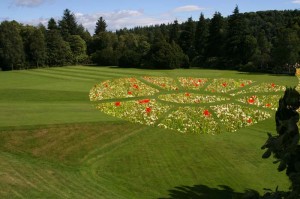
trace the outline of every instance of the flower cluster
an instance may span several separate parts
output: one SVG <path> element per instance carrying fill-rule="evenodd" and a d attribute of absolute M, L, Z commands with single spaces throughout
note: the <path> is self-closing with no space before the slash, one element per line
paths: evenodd
<path fill-rule="evenodd" d="M 230 98 L 223 97 L 219 96 L 211 95 L 207 95 L 192 93 L 187 92 L 185 93 L 179 93 L 160 95 L 158 98 L 162 100 L 177 103 L 210 103 L 220 101 L 230 100 Z"/>
<path fill-rule="evenodd" d="M 144 76 L 143 79 L 153 84 L 158 86 L 163 89 L 168 90 L 178 90 L 178 87 L 176 82 L 173 78 L 167 77 L 160 77 L 148 76 Z"/>
<path fill-rule="evenodd" d="M 233 90 L 241 88 L 250 84 L 253 83 L 251 80 L 238 80 L 221 78 L 219 79 L 213 79 L 211 84 L 208 85 L 205 90 L 207 91 L 221 93 L 226 93 Z"/>
<path fill-rule="evenodd" d="M 206 78 L 201 78 L 185 77 L 179 77 L 178 79 L 182 87 L 186 89 L 197 90 L 198 90 L 204 86 L 208 81 L 208 79 Z"/>
<path fill-rule="evenodd" d="M 255 93 L 264 92 L 284 92 L 285 90 L 285 86 L 278 85 L 274 83 L 261 83 L 261 84 L 253 86 L 248 89 L 242 90 L 235 94 Z"/>
<path fill-rule="evenodd" d="M 261 107 L 268 108 L 273 110 L 277 110 L 278 104 L 278 102 L 281 96 L 277 95 L 269 95 L 259 96 L 254 95 L 250 96 L 245 96 L 241 98 L 240 98 L 236 100 L 247 104 L 256 105 L 257 107 Z"/>
<path fill-rule="evenodd" d="M 223 125 L 224 125 L 227 131 L 232 132 L 233 132 L 245 126 L 248 126 L 271 117 L 271 115 L 267 112 L 265 112 L 260 110 L 252 109 L 247 107 L 243 107 L 239 105 L 231 104 L 224 104 L 220 105 L 212 106 L 211 107 L 214 111 L 222 124 Z"/>
<path fill-rule="evenodd" d="M 143 83 L 135 78 L 119 78 L 121 79 L 108 80 L 96 85 L 91 89 L 89 94 L 90 100 L 91 101 L 97 101 L 105 99 L 122 98 L 136 97 L 141 96 L 152 95 L 159 91 Z"/>
<path fill-rule="evenodd" d="M 204 78 L 182 77 L 175 79 L 168 77 L 159 77 L 148 76 L 142 77 L 145 82 L 134 78 L 123 78 L 105 81 L 94 86 L 90 92 L 90 101 L 100 101 L 96 108 L 109 115 L 133 122 L 143 124 L 176 130 L 184 133 L 188 132 L 214 134 L 220 132 L 223 127 L 229 132 L 233 132 L 243 127 L 248 126 L 271 117 L 267 109 L 276 110 L 280 96 L 279 94 L 274 92 L 284 91 L 285 87 L 277 85 L 273 83 L 263 83 L 256 85 L 249 85 L 254 82 L 250 80 L 231 79 L 227 78 L 212 79 Z M 151 86 L 173 91 L 173 93 L 164 91 L 165 92 L 157 97 L 159 102 L 154 95 L 162 90 L 153 88 Z M 243 102 L 245 106 L 227 102 L 234 99 L 238 103 Z M 164 102 L 168 102 L 179 103 L 175 107 L 168 105 Z M 184 92 L 177 92 L 179 84 L 184 90 Z M 267 111 L 257 110 L 255 106 L 263 108 Z M 209 107 L 205 107 L 204 103 L 211 103 Z M 249 95 L 233 96 L 244 93 Z M 214 92 L 214 94 L 204 94 L 209 92 Z M 267 92 L 266 95 L 259 92 Z M 139 98 L 128 99 L 132 97 L 137 97 Z M 171 113 L 167 115 L 168 111 L 172 111 Z M 252 108 L 247 105 L 254 105 Z M 300 82 L 298 86 L 300 89 Z"/>
<path fill-rule="evenodd" d="M 120 101 L 113 102 L 107 103 L 102 103 L 97 105 L 97 109 L 109 115 L 126 120 L 133 122 L 142 124 L 151 125 L 153 126 L 160 116 L 170 109 L 170 106 L 163 105 L 155 100 L 153 99 L 142 99 L 142 100 Z"/>
<path fill-rule="evenodd" d="M 216 134 L 220 132 L 220 127 L 216 121 L 214 119 L 211 114 L 209 110 L 203 107 L 180 107 L 175 111 L 169 114 L 158 126 L 164 128 L 169 129 L 176 130 L 182 133 L 193 132 L 191 133 L 212 134 Z"/>

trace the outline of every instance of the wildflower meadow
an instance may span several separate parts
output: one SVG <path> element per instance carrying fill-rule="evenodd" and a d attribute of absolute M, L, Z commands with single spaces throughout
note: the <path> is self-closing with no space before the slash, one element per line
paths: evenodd
<path fill-rule="evenodd" d="M 212 78 L 192 77 L 180 77 L 176 78 L 156 76 L 144 76 L 139 78 L 135 77 L 122 78 L 104 81 L 96 85 L 91 89 L 89 94 L 90 100 L 96 102 L 96 108 L 109 115 L 132 122 L 147 125 L 156 126 L 184 133 L 215 134 L 226 131 L 229 132 L 234 132 L 241 128 L 253 125 L 271 117 L 273 111 L 275 111 L 278 105 L 278 101 L 285 90 L 284 86 L 273 83 L 257 83 L 249 79 Z"/>

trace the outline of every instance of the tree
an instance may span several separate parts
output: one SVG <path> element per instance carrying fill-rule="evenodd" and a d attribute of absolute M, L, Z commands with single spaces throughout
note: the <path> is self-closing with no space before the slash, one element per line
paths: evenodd
<path fill-rule="evenodd" d="M 114 51 L 112 47 L 108 47 L 101 50 L 98 50 L 94 53 L 91 56 L 92 61 L 98 65 L 105 66 L 116 66 L 118 65 L 118 61 L 116 52 Z"/>
<path fill-rule="evenodd" d="M 184 25 L 181 32 L 179 39 L 179 44 L 182 49 L 189 57 L 191 60 L 195 55 L 194 41 L 195 37 L 195 28 L 194 23 L 191 17 L 187 19 L 189 20 L 184 24 Z"/>
<path fill-rule="evenodd" d="M 71 49 L 69 43 L 64 41 L 59 31 L 57 30 L 51 30 L 47 32 L 47 39 L 46 37 L 47 45 L 47 54 L 48 60 L 47 58 L 48 65 L 53 66 L 61 66 L 69 64 L 73 62 L 73 58 Z"/>
<path fill-rule="evenodd" d="M 164 41 L 157 42 L 153 45 L 152 45 L 150 50 L 144 60 L 143 65 L 150 68 L 163 69 L 171 69 L 183 67 L 187 67 L 188 63 L 188 58 L 183 52 L 181 48 L 174 42 L 171 44 L 163 40 Z"/>
<path fill-rule="evenodd" d="M 207 44 L 208 30 L 208 26 L 205 18 L 204 17 L 203 13 L 201 13 L 199 20 L 197 24 L 195 35 L 195 44 L 194 44 L 197 55 L 203 56 L 204 54 L 205 49 Z"/>
<path fill-rule="evenodd" d="M 300 95 L 295 88 L 287 88 L 285 92 L 283 97 L 279 101 L 279 106 L 275 114 L 276 126 L 277 135 L 274 136 L 268 133 L 268 138 L 266 142 L 261 148 L 266 150 L 262 157 L 265 158 L 269 158 L 272 154 L 276 160 L 274 163 L 279 163 L 278 170 L 280 172 L 286 170 L 286 174 L 289 178 L 291 182 L 290 192 L 275 192 L 267 193 L 261 198 L 272 199 L 277 199 L 283 198 L 292 199 L 296 199 L 300 198 L 300 155 L 299 134 L 299 130 L 297 124 L 299 120 L 299 114 L 297 110 L 300 106 Z"/>
<path fill-rule="evenodd" d="M 107 25 L 105 20 L 104 20 L 102 16 L 98 19 L 98 20 L 96 24 L 95 33 L 95 35 L 97 35 L 102 32 L 106 32 Z"/>
<path fill-rule="evenodd" d="M 15 21 L 10 22 L 8 21 L 3 21 L 0 25 L 0 65 L 3 71 L 4 70 L 9 70 L 20 69 L 24 67 L 25 59 L 22 37 L 20 35 L 20 24 L 19 24 Z"/>
<path fill-rule="evenodd" d="M 255 65 L 259 66 L 259 70 L 266 71 L 271 60 L 271 43 L 268 41 L 264 30 L 261 30 L 258 35 L 257 38 L 258 49 L 258 53 L 255 58 Z"/>
<path fill-rule="evenodd" d="M 91 54 L 97 51 L 98 50 L 103 50 L 103 49 L 111 47 L 113 49 L 115 49 L 117 45 L 118 41 L 117 35 L 111 32 L 102 32 L 98 34 L 93 36 L 92 40 L 90 42 L 89 46 L 88 53 Z"/>
<path fill-rule="evenodd" d="M 43 34 L 40 29 L 35 29 L 31 35 L 30 34 L 29 42 L 30 40 L 29 49 L 29 54 L 31 62 L 37 67 L 42 66 L 46 63 L 47 55 L 47 48 L 44 35 Z"/>
<path fill-rule="evenodd" d="M 177 43 L 178 43 L 179 35 L 180 28 L 179 27 L 178 20 L 175 20 L 173 24 L 171 24 L 171 26 L 169 34 L 169 42 L 171 43 L 173 41 Z"/>
<path fill-rule="evenodd" d="M 216 12 L 211 20 L 209 27 L 208 46 L 207 44 L 206 55 L 208 57 L 220 57 L 224 55 L 223 47 L 224 43 L 224 31 L 225 33 L 224 26 L 224 20 L 222 16 L 219 12 Z"/>
<path fill-rule="evenodd" d="M 54 18 L 50 18 L 50 20 L 48 22 L 48 27 L 47 25 L 48 30 L 54 30 L 58 29 L 57 23 L 56 22 Z"/>
<path fill-rule="evenodd" d="M 137 68 L 138 67 L 141 65 L 141 59 L 142 55 L 133 50 L 127 49 L 126 47 L 125 51 L 122 52 L 122 54 L 119 59 L 119 63 L 118 61 L 120 67 L 128 68 L 131 67 Z"/>
<path fill-rule="evenodd" d="M 69 9 L 65 9 L 64 12 L 62 19 L 58 22 L 61 33 L 65 41 L 67 41 L 69 36 L 72 35 L 77 35 L 78 33 L 78 25 L 75 16 Z"/>
<path fill-rule="evenodd" d="M 69 38 L 69 44 L 72 51 L 73 56 L 75 64 L 82 63 L 84 63 L 87 59 L 86 49 L 87 49 L 85 41 L 78 35 L 71 35 Z"/>
<path fill-rule="evenodd" d="M 246 30 L 245 23 L 243 20 L 242 16 L 239 12 L 238 6 L 236 6 L 234 10 L 232 15 L 229 17 L 228 22 L 228 28 L 226 46 L 226 51 L 227 57 L 229 64 L 235 66 L 235 65 L 239 65 L 243 62 L 242 57 L 244 52 L 242 50 L 243 46 L 242 46 L 245 41 L 245 37 L 247 33 Z"/>
<path fill-rule="evenodd" d="M 209 33 L 206 51 L 205 53 L 206 61 L 206 65 L 207 67 L 216 68 L 224 68 L 223 58 L 225 55 L 224 48 L 225 34 L 225 30 L 224 19 L 220 13 L 216 12 L 211 20 L 209 27 Z"/>
<path fill-rule="evenodd" d="M 300 45 L 299 47 L 300 40 L 298 36 L 297 32 L 291 29 L 281 29 L 275 41 L 273 51 L 272 50 L 273 63 L 276 68 L 281 71 L 285 71 L 288 69 L 285 67 L 293 66 L 298 62 L 299 64 L 300 59 L 299 55 L 300 51 Z"/>
<path fill-rule="evenodd" d="M 205 50 L 207 46 L 208 32 L 208 26 L 205 18 L 204 17 L 203 13 L 201 13 L 199 20 L 197 23 L 195 35 L 195 44 L 194 42 L 196 56 L 193 60 L 192 65 L 195 66 L 199 66 L 204 65 L 205 57 Z"/>

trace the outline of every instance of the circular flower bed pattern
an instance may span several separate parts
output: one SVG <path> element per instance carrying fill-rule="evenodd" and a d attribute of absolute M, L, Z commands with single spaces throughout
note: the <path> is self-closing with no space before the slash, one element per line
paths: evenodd
<path fill-rule="evenodd" d="M 184 133 L 190 132 L 195 133 L 217 134 L 222 131 L 234 132 L 240 128 L 252 125 L 271 117 L 271 113 L 277 108 L 279 99 L 283 93 L 286 87 L 270 83 L 258 83 L 250 80 L 222 78 L 216 78 L 212 79 L 206 78 L 184 77 L 175 78 L 165 77 L 146 76 L 138 78 L 121 78 L 112 80 L 108 80 L 96 85 L 91 89 L 89 94 L 90 100 L 97 103 L 96 108 L 109 115 L 123 119 L 132 122 L 175 130 Z"/>

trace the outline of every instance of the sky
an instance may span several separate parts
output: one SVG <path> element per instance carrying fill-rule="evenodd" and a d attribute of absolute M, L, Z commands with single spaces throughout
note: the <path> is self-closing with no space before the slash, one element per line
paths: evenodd
<path fill-rule="evenodd" d="M 300 9 L 300 0 L 147 0 L 69 0 L 0 0 L 0 22 L 6 20 L 15 20 L 24 24 L 37 25 L 41 23 L 47 26 L 48 20 L 52 17 L 58 21 L 62 17 L 64 9 L 68 9 L 75 14 L 77 22 L 82 25 L 93 34 L 96 22 L 102 15 L 108 25 L 107 29 L 113 31 L 124 27 L 131 28 L 137 26 L 144 26 L 165 23 L 171 23 L 175 20 L 182 22 L 191 17 L 197 21 L 202 12 L 206 18 L 211 18 L 215 12 L 219 12 L 225 17 L 231 14 L 237 4 L 241 13 L 266 10 L 289 10 Z"/>

